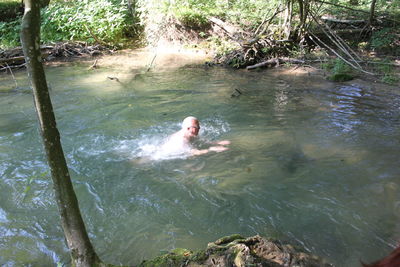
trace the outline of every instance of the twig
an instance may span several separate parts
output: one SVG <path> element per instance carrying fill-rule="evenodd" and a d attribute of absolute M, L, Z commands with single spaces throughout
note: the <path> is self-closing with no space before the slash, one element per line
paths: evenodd
<path fill-rule="evenodd" d="M 349 61 L 343 57 L 332 48 L 326 44 L 315 35 L 311 32 L 309 33 L 313 36 L 309 36 L 311 40 L 318 45 L 320 45 L 315 41 L 314 41 L 312 37 L 316 38 L 320 44 L 322 44 L 326 47 L 339 58 L 355 69 L 370 75 L 376 75 L 376 74 L 366 71 L 361 68 L 354 65 Z"/>
<path fill-rule="evenodd" d="M 97 58 L 94 62 L 88 69 L 89 70 L 97 68 L 97 63 L 98 59 Z"/>
<path fill-rule="evenodd" d="M 324 4 L 332 5 L 338 7 L 350 10 L 358 12 L 363 13 L 369 14 L 369 12 L 361 10 L 356 9 L 341 5 L 337 4 L 324 1 L 320 0 L 316 0 L 316 2 L 318 2 Z"/>
<path fill-rule="evenodd" d="M 356 56 L 358 60 L 362 60 L 361 59 L 358 55 L 343 39 L 337 34 L 330 29 L 328 25 L 325 24 L 325 26 L 327 29 L 331 34 L 338 42 L 340 44 L 343 46 L 343 51 L 345 52 L 349 51 L 352 52 L 347 54 L 351 57 L 351 53 Z M 353 60 L 355 61 L 354 58 Z"/>
<path fill-rule="evenodd" d="M 268 20 L 267 22 L 266 17 L 265 15 L 265 17 L 261 24 L 258 26 L 255 32 L 255 35 L 263 35 L 267 29 L 270 22 L 280 13 L 284 11 L 279 9 L 281 8 L 278 6 L 275 11 L 275 12 Z M 266 24 L 263 29 L 259 34 L 258 32 L 264 24 L 265 22 Z"/>
<path fill-rule="evenodd" d="M 345 54 L 357 65 L 357 69 L 362 69 L 362 68 L 353 57 L 350 52 L 352 52 L 360 61 L 360 57 L 338 36 L 331 31 L 329 27 L 325 24 L 325 26 L 327 29 L 327 31 L 324 29 L 312 13 L 310 12 L 311 17 L 313 18 L 316 23 L 327 37 Z M 312 35 L 318 39 L 314 34 Z M 318 41 L 320 41 L 324 44 L 321 40 Z M 335 50 L 335 54 L 337 54 L 336 52 Z"/>
<path fill-rule="evenodd" d="M 146 71 L 147 72 L 149 72 L 152 66 L 157 55 L 157 53 L 155 53 L 150 64 L 149 65 Z"/>
<path fill-rule="evenodd" d="M 14 65 L 7 67 L 8 66 L 0 68 L 0 71 L 4 70 L 8 70 L 9 68 L 13 69 L 17 69 L 25 66 L 27 64 L 25 63 L 18 65 Z"/>
<path fill-rule="evenodd" d="M 18 84 L 16 79 L 14 75 L 12 70 L 8 64 L 6 62 L 6 66 L 9 70 L 12 76 L 15 83 L 16 88 L 18 88 Z"/>
<path fill-rule="evenodd" d="M 107 76 L 107 78 L 111 80 L 115 80 L 116 82 L 120 82 L 118 78 L 113 76 Z"/>

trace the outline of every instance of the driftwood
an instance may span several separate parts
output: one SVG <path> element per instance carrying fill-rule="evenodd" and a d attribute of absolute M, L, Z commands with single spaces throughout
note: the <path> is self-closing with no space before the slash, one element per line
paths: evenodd
<path fill-rule="evenodd" d="M 81 42 L 68 42 L 66 43 L 57 43 L 53 45 L 44 45 L 40 47 L 42 54 L 42 59 L 45 61 L 49 61 L 59 59 L 63 59 L 72 57 L 76 57 L 89 56 L 91 57 L 111 52 L 111 51 L 100 45 L 87 45 L 87 43 Z M 2 51 L 0 51 L 0 70 L 23 67 L 25 66 L 25 60 L 21 46 L 13 49 Z"/>
<path fill-rule="evenodd" d="M 21 64 L 25 62 L 25 60 L 24 56 L 16 56 L 18 57 L 4 58 L 0 58 L 0 66 L 12 65 L 16 65 Z"/>
<path fill-rule="evenodd" d="M 354 24 L 358 24 L 367 23 L 367 21 L 365 20 L 351 20 L 337 19 L 331 18 L 324 16 L 322 16 L 321 19 L 322 20 L 329 24 L 330 23 L 346 24 L 350 24 L 350 25 Z"/>
<path fill-rule="evenodd" d="M 275 58 L 271 59 L 249 66 L 246 67 L 247 70 L 250 70 L 263 67 L 270 67 L 277 66 L 284 63 L 299 64 L 304 64 L 305 62 L 305 61 L 297 59 L 285 58 Z"/>

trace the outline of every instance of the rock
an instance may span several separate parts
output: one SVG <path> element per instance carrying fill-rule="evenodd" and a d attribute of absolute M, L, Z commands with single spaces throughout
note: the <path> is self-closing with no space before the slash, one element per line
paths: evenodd
<path fill-rule="evenodd" d="M 165 255 L 156 258 L 152 260 L 142 262 L 139 267 L 172 267 L 177 266 L 200 267 L 207 267 L 211 266 L 220 267 L 244 267 L 248 266 L 263 267 L 330 267 L 334 266 L 325 260 L 317 256 L 306 253 L 288 244 L 282 244 L 279 240 L 266 239 L 258 235 L 253 237 L 245 238 L 239 235 L 231 235 L 219 239 L 214 242 L 208 244 L 207 249 L 202 251 L 194 252 L 184 249 L 176 249 Z"/>

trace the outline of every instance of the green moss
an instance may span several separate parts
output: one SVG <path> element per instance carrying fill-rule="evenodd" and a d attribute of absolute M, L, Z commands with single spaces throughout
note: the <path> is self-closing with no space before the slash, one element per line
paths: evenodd
<path fill-rule="evenodd" d="M 181 265 L 189 259 L 189 257 L 192 253 L 192 251 L 186 249 L 180 248 L 176 248 L 169 253 L 161 256 L 159 256 L 151 260 L 145 261 L 144 261 L 138 266 L 141 267 L 160 267 L 179 266 Z"/>
<path fill-rule="evenodd" d="M 221 245 L 229 243 L 238 239 L 244 239 L 244 237 L 238 234 L 234 234 L 232 235 L 223 237 L 215 241 L 214 244 L 219 245 Z"/>
<path fill-rule="evenodd" d="M 199 251 L 195 253 L 191 256 L 190 255 L 190 260 L 194 262 L 201 263 L 202 263 L 207 260 L 208 256 L 209 255 L 205 252 L 207 251 L 202 250 L 200 251 Z"/>

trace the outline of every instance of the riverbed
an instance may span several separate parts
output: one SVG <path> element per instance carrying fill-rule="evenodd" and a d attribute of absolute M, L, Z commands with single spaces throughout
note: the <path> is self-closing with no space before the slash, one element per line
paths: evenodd
<path fill-rule="evenodd" d="M 163 61 L 154 54 L 142 59 L 135 54 L 123 59 L 116 57 L 98 69 L 89 69 L 90 63 L 79 62 L 47 67 L 46 71 L 58 127 L 74 186 L 90 237 L 99 256 L 107 263 L 131 265 L 178 247 L 196 250 L 222 236 L 239 233 L 245 236 L 260 235 L 283 240 L 302 247 L 307 251 L 326 258 L 337 266 L 359 266 L 359 261 L 369 262 L 388 254 L 399 242 L 400 191 L 399 186 L 400 163 L 400 92 L 397 88 L 356 80 L 345 83 L 330 83 L 312 68 L 281 68 L 249 72 L 199 64 L 198 58 L 183 59 L 174 55 Z M 0 264 L 6 266 L 51 266 L 69 263 L 69 257 L 60 225 L 51 180 L 42 145 L 31 93 L 25 72 L 16 72 L 14 81 L 11 75 L 0 75 Z M 154 156 L 167 137 L 179 129 L 182 119 L 190 115 L 198 117 L 201 124 L 200 137 L 204 143 L 230 139 L 229 150 L 219 153 L 212 152 L 199 156 Z M 129 60 L 125 68 L 113 63 Z"/>

